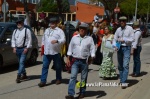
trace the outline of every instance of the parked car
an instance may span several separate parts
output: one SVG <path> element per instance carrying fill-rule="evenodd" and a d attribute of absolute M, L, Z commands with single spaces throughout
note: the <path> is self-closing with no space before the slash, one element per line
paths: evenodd
<path fill-rule="evenodd" d="M 150 24 L 147 24 L 146 27 L 147 27 L 148 35 L 149 37 L 150 33 Z"/>
<path fill-rule="evenodd" d="M 142 32 L 142 37 L 148 37 L 148 30 L 146 26 L 147 25 L 141 25 L 140 28 Z"/>
<path fill-rule="evenodd" d="M 13 32 L 17 27 L 17 25 L 15 23 L 11 22 L 5 22 L 7 23 L 0 22 L 0 67 L 5 66 L 7 66 L 13 64 L 18 63 L 18 60 L 16 54 L 13 53 L 11 46 L 11 40 Z M 38 41 L 33 31 L 29 26 L 24 26 L 27 28 L 31 31 L 32 39 L 32 48 L 29 49 L 26 60 L 29 64 L 34 65 L 36 63 L 38 55 Z"/>

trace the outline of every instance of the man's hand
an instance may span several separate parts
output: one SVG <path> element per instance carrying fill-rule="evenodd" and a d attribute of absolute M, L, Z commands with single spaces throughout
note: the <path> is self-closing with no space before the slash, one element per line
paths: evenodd
<path fill-rule="evenodd" d="M 126 42 L 122 39 L 124 38 L 118 38 L 118 41 L 123 43 Z"/>
<path fill-rule="evenodd" d="M 94 57 L 89 57 L 88 60 L 88 65 L 92 64 Z"/>
<path fill-rule="evenodd" d="M 131 55 L 135 54 L 134 53 L 134 48 L 132 48 L 130 54 Z"/>
<path fill-rule="evenodd" d="M 71 66 L 70 61 L 70 59 L 68 57 L 66 63 L 67 65 L 65 66 L 70 67 Z"/>
<path fill-rule="evenodd" d="M 28 51 L 27 47 L 26 49 L 25 47 L 23 52 L 25 55 Z"/>
<path fill-rule="evenodd" d="M 16 53 L 16 48 L 13 48 L 13 53 Z"/>
<path fill-rule="evenodd" d="M 113 50 L 118 51 L 118 48 L 116 47 L 113 48 L 115 49 Z"/>
<path fill-rule="evenodd" d="M 51 43 L 53 44 L 58 43 L 58 40 L 52 40 Z"/>

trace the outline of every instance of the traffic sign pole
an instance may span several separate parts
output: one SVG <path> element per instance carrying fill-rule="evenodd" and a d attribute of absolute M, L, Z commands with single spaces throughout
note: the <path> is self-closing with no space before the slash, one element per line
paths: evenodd
<path fill-rule="evenodd" d="M 5 20 L 2 21 L 6 22 L 6 0 L 4 0 L 4 11 L 3 15 L 4 15 L 3 19 Z"/>
<path fill-rule="evenodd" d="M 8 12 L 9 6 L 9 4 L 5 1 L 7 0 L 4 0 L 3 4 L 2 5 L 3 18 L 3 21 L 6 22 L 6 13 Z"/>

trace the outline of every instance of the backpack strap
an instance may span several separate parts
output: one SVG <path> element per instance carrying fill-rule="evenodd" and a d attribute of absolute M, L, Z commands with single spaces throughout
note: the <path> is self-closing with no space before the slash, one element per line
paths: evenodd
<path fill-rule="evenodd" d="M 23 47 L 25 47 L 26 35 L 27 28 L 25 28 L 25 35 L 23 45 Z"/>
<path fill-rule="evenodd" d="M 140 31 L 142 30 L 137 30 L 133 32 L 136 33 L 138 31 L 142 32 Z"/>
<path fill-rule="evenodd" d="M 17 28 L 16 30 L 15 28 L 14 37 L 17 31 Z"/>

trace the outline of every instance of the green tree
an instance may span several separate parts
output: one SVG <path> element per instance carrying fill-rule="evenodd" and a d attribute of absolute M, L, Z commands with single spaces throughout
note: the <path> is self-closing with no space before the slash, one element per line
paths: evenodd
<path fill-rule="evenodd" d="M 130 16 L 128 15 L 132 16 L 131 15 L 133 16 L 135 14 L 136 0 L 89 0 L 92 2 L 98 2 L 96 3 L 100 2 L 104 4 L 105 10 L 108 10 L 113 13 L 114 9 L 115 8 L 117 3 L 118 3 L 118 5 L 120 8 L 121 14 L 124 14 Z M 150 0 L 138 0 L 137 15 L 143 16 L 144 14 L 145 16 L 150 6 Z"/>
<path fill-rule="evenodd" d="M 70 12 L 70 5 L 68 1 L 69 0 L 62 0 L 62 11 L 63 13 Z"/>
<path fill-rule="evenodd" d="M 58 12 L 59 9 L 57 8 L 59 8 L 57 4 L 57 0 L 41 0 L 41 1 L 37 6 L 37 11 L 41 12 L 39 11 L 52 12 Z M 62 8 L 61 7 L 62 12 L 70 12 L 70 6 L 68 0 L 62 0 L 61 6 Z"/>
<path fill-rule="evenodd" d="M 99 2 L 103 3 L 103 4 L 105 8 L 105 10 L 108 10 L 113 13 L 114 9 L 115 8 L 117 3 L 119 4 L 125 0 L 90 0 L 91 2 L 95 2 L 99 3 Z"/>
<path fill-rule="evenodd" d="M 41 11 L 48 12 L 57 12 L 57 3 L 54 2 L 54 0 L 41 0 L 40 4 L 38 5 L 37 9 L 40 13 Z"/>
<path fill-rule="evenodd" d="M 134 15 L 135 13 L 136 4 L 136 0 L 123 0 L 125 1 L 120 4 L 121 10 L 121 12 L 126 14 L 127 15 Z M 148 10 L 148 6 L 150 5 L 150 0 L 138 0 L 137 13 L 137 14 L 141 16 L 141 15 L 145 15 L 146 14 Z"/>

